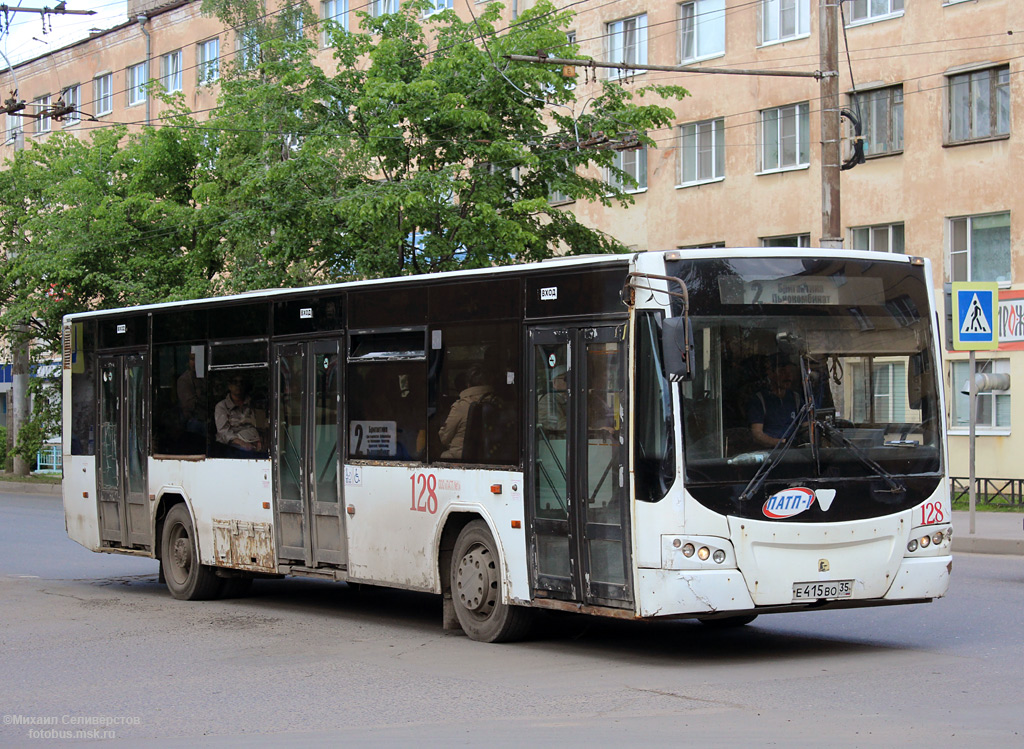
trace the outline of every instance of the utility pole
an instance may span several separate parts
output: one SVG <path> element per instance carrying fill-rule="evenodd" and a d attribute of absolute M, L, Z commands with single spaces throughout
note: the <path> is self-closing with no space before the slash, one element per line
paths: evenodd
<path fill-rule="evenodd" d="M 822 227 L 819 247 L 842 249 L 843 241 L 841 214 L 840 181 L 841 156 L 840 151 L 840 132 L 841 110 L 839 98 L 838 47 L 839 0 L 819 0 L 820 93 L 821 149 L 821 197 Z"/>

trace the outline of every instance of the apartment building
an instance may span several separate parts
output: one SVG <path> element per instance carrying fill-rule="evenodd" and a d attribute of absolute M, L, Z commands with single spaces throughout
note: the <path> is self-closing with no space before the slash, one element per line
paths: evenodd
<path fill-rule="evenodd" d="M 841 175 L 841 213 L 846 247 L 913 254 L 931 258 L 938 292 L 951 281 L 996 281 L 999 285 L 1000 349 L 978 355 L 982 371 L 1009 372 L 1016 383 L 1024 381 L 1024 192 L 1016 188 L 1016 172 L 1024 162 L 1024 4 L 1018 0 L 843 0 L 839 74 L 842 105 L 862 121 L 866 160 Z M 564 207 L 637 250 L 721 246 L 814 246 L 821 238 L 821 92 L 816 79 L 663 72 L 578 69 L 581 106 L 595 80 L 611 77 L 637 88 L 656 83 L 683 85 L 692 95 L 674 104 L 676 125 L 653 134 L 658 148 L 618 153 L 619 165 L 639 181 L 629 208 L 569 202 Z M 41 108 L 61 97 L 86 114 L 60 122 L 7 117 L 0 157 L 59 128 L 83 134 L 99 123 L 154 121 L 164 105 L 145 97 L 144 82 L 158 77 L 169 90 L 181 90 L 193 111 L 214 106 L 219 66 L 240 47 L 235 34 L 199 12 L 200 2 L 131 1 L 127 23 L 15 67 L 22 99 Z M 603 60 L 641 64 L 803 71 L 819 71 L 819 0 L 586 0 L 570 4 L 577 15 L 571 33 L 584 55 Z M 1024 452 L 1024 399 L 1007 392 L 980 396 L 978 476 L 1024 480 L 1024 465 L 1012 458 Z M 952 474 L 967 476 L 967 399 L 958 392 L 967 375 L 966 355 L 950 352 L 945 362 Z M 318 4 L 321 16 L 355 24 L 354 9 L 388 12 L 397 0 L 373 0 L 368 4 L 331 0 Z M 507 0 L 509 20 L 534 0 Z M 851 153 L 851 125 L 844 123 L 843 158 Z M 4 92 L 12 89 L 8 70 L 0 78 Z M 321 63 L 333 65 L 329 50 L 321 50 Z M 438 0 L 437 8 L 453 7 L 452 0 Z M 881 383 L 877 399 L 889 396 Z"/>

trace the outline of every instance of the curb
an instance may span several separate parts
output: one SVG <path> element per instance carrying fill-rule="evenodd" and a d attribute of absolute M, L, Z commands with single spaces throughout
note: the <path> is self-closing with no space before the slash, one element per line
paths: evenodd
<path fill-rule="evenodd" d="M 962 553 L 972 553 L 998 555 L 1024 555 L 1024 539 L 1002 539 L 973 536 L 954 535 L 952 546 L 952 551 Z"/>
<path fill-rule="evenodd" d="M 62 493 L 62 484 L 48 484 L 24 482 L 4 481 L 0 481 L 0 493 L 23 494 L 43 495 L 56 497 L 60 497 Z"/>

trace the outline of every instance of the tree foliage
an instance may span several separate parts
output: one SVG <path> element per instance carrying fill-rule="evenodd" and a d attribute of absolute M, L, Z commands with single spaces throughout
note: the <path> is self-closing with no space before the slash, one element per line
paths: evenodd
<path fill-rule="evenodd" d="M 686 94 L 676 86 L 641 89 L 634 95 L 620 83 L 603 81 L 582 106 L 576 100 L 575 79 L 564 77 L 560 67 L 508 62 L 506 55 L 552 50 L 563 56 L 579 53 L 565 38 L 571 15 L 542 0 L 508 29 L 499 30 L 502 6 L 491 2 L 468 22 L 450 10 L 423 16 L 432 6 L 422 0 L 404 3 L 400 13 L 375 17 L 359 12 L 363 32 L 351 33 L 328 21 L 319 25 L 333 49 L 334 65 L 325 70 L 314 63 L 317 33 L 295 34 L 297 24 L 317 25 L 309 7 L 293 6 L 271 14 L 257 0 L 206 0 L 204 8 L 243 33 L 252 46 L 231 65 L 222 83 L 221 106 L 209 124 L 223 134 L 216 179 L 202 194 L 224 210 L 232 275 L 244 284 L 270 285 L 313 277 L 325 280 L 418 273 L 539 260 L 560 251 L 572 254 L 621 251 L 622 244 L 549 203 L 554 190 L 578 201 L 631 202 L 629 193 L 587 173 L 593 167 L 613 168 L 614 149 L 587 147 L 584 143 L 655 145 L 646 132 L 672 122 L 671 110 L 646 100 Z"/>

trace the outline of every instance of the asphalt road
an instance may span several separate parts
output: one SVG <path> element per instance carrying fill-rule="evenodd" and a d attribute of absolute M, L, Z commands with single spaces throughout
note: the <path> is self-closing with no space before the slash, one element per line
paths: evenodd
<path fill-rule="evenodd" d="M 544 618 L 529 642 L 488 646 L 440 630 L 440 600 L 432 596 L 301 580 L 257 581 L 249 599 L 195 603 L 175 602 L 156 581 L 156 561 L 90 553 L 65 537 L 59 499 L 0 494 L 0 743 L 19 746 L 64 743 L 76 731 L 93 731 L 90 737 L 159 746 L 396 745 L 435 746 L 610 745 L 819 746 L 1021 746 L 1024 740 L 1020 695 L 1024 692 L 1024 557 L 957 554 L 950 596 L 928 605 L 767 616 L 740 630 L 716 633 L 694 622 L 626 623 L 570 616 Z"/>

